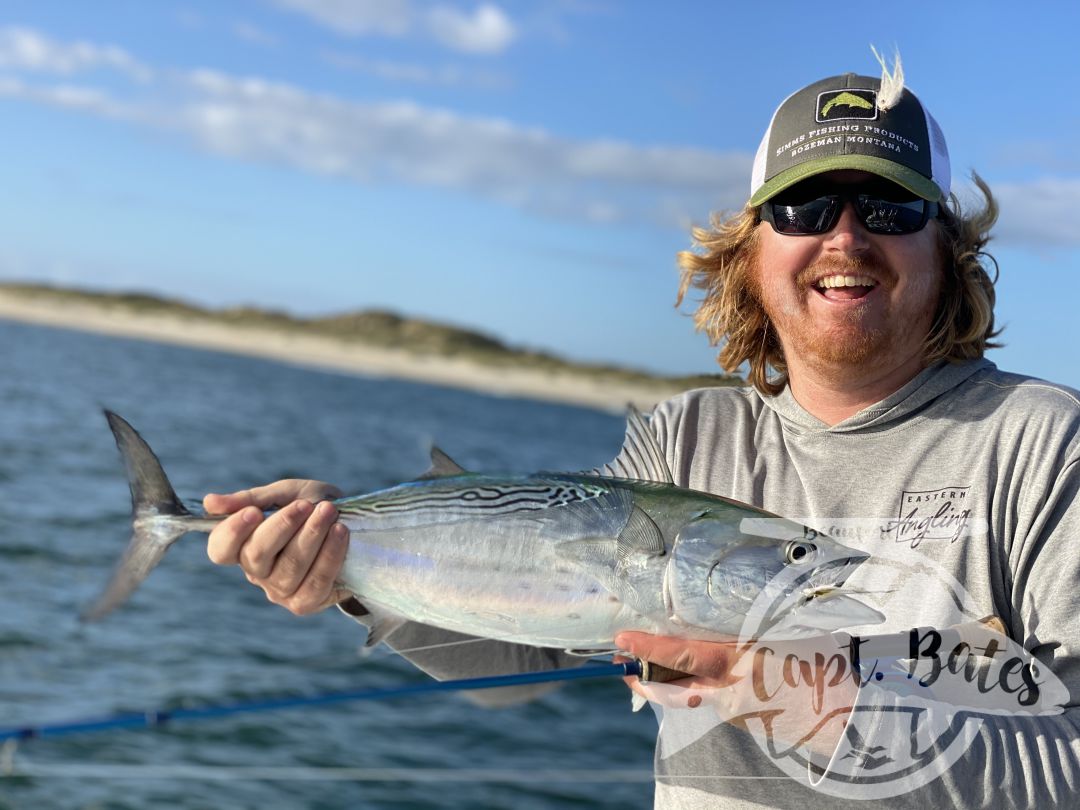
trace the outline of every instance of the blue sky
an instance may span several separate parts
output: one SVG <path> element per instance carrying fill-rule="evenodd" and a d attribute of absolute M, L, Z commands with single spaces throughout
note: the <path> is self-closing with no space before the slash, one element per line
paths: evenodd
<path fill-rule="evenodd" d="M 777 102 L 802 84 L 844 71 L 878 74 L 869 44 L 902 54 L 908 82 L 946 131 L 960 194 L 973 168 L 992 184 L 1004 209 L 992 250 L 1001 264 L 998 311 L 1007 347 L 990 355 L 1002 366 L 1080 386 L 1076 311 L 1080 296 L 1080 73 L 1074 47 L 1080 13 L 1072 3 L 746 4 L 624 1 L 322 0 L 99 0 L 93 3 L 8 0 L 0 9 L 0 134 L 8 159 L 0 170 L 5 239 L 0 242 L 0 277 L 149 291 L 215 306 L 250 304 L 308 315 L 378 307 L 481 329 L 516 345 L 673 373 L 715 370 L 714 351 L 673 306 L 678 277 L 673 255 L 688 245 L 688 226 L 746 199 L 753 152 Z"/>

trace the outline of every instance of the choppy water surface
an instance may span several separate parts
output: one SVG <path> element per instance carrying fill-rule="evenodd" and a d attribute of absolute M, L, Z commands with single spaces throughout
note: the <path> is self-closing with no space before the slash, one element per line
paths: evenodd
<path fill-rule="evenodd" d="M 622 419 L 586 409 L 491 397 L 406 382 L 349 377 L 223 354 L 0 322 L 3 356 L 0 392 L 0 726 L 35 724 L 132 711 L 423 682 L 413 667 L 383 650 L 361 656 L 362 630 L 335 611 L 300 619 L 271 604 L 235 570 L 212 566 L 195 536 L 180 542 L 126 607 L 98 625 L 81 626 L 75 615 L 95 597 L 127 539 L 129 496 L 118 455 L 100 410 L 104 405 L 127 417 L 155 447 L 182 498 L 291 476 L 320 477 L 358 493 L 412 478 L 427 467 L 427 448 L 435 441 L 467 468 L 494 471 L 585 469 L 610 459 L 622 439 Z M 613 680 L 573 683 L 527 705 L 490 711 L 449 695 L 284 711 L 178 724 L 162 730 L 119 731 L 25 742 L 14 752 L 14 776 L 0 776 L 0 808 L 66 808 L 649 807 L 654 720 L 649 712 L 631 715 L 626 687 Z"/>

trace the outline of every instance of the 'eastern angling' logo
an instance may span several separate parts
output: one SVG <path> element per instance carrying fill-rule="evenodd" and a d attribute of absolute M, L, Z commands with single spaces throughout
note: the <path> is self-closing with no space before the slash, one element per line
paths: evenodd
<path fill-rule="evenodd" d="M 877 116 L 876 91 L 870 90 L 851 89 L 839 91 L 829 91 L 818 95 L 816 121 L 822 123 L 842 119 L 855 119 L 874 120 Z"/>

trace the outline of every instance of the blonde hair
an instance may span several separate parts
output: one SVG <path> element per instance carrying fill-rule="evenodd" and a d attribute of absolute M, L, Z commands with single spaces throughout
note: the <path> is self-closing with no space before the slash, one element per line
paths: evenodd
<path fill-rule="evenodd" d="M 754 275 L 757 250 L 758 209 L 747 205 L 742 211 L 727 218 L 714 214 L 709 228 L 695 227 L 691 233 L 696 250 L 681 251 L 677 256 L 682 275 L 676 305 L 680 305 L 691 286 L 704 291 L 704 296 L 693 316 L 697 330 L 706 332 L 712 345 L 722 344 L 717 360 L 726 372 L 736 372 L 743 363 L 749 364 L 748 381 L 763 394 L 776 395 L 787 384 L 787 370 L 780 342 L 760 303 Z M 939 305 L 923 348 L 926 365 L 942 360 L 957 362 L 982 357 L 987 349 L 1001 346 L 992 340 L 1001 332 L 994 329 L 995 284 L 999 270 L 995 258 L 983 250 L 990 238 L 990 231 L 998 216 L 998 206 L 987 184 L 977 174 L 972 176 L 986 203 L 966 217 L 955 194 L 941 208 L 939 216 L 939 251 L 944 268 Z"/>

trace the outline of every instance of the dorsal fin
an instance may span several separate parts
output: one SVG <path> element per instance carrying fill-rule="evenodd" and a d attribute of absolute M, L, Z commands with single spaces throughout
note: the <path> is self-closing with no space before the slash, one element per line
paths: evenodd
<path fill-rule="evenodd" d="M 468 472 L 449 457 L 444 451 L 433 445 L 430 452 L 431 460 L 431 466 L 423 475 L 419 476 L 417 480 L 426 480 L 444 477 L 460 475 Z"/>
<path fill-rule="evenodd" d="M 631 405 L 628 406 L 626 431 L 623 444 L 615 459 L 602 467 L 590 471 L 591 474 L 609 477 L 643 480 L 670 484 L 674 484 L 674 478 L 659 443 L 642 414 Z"/>

